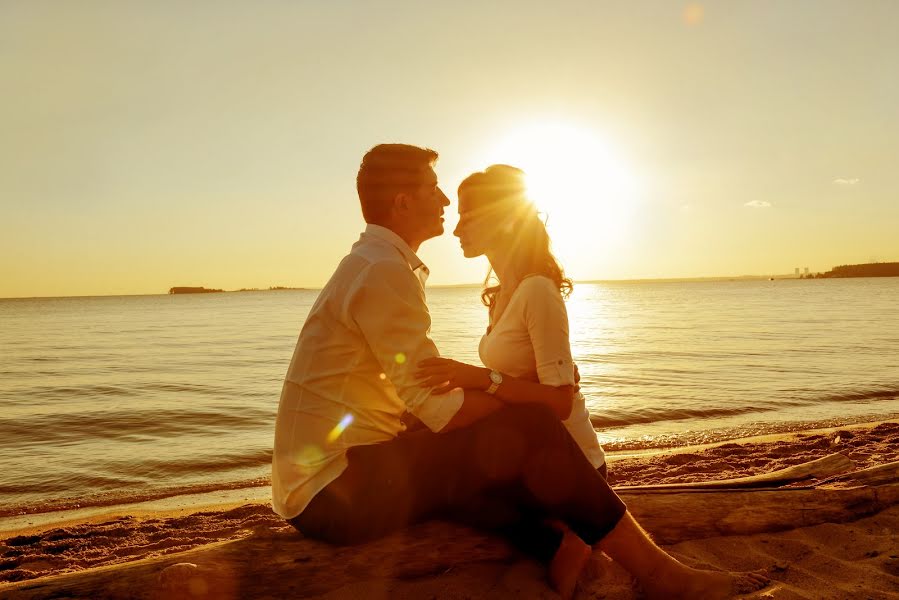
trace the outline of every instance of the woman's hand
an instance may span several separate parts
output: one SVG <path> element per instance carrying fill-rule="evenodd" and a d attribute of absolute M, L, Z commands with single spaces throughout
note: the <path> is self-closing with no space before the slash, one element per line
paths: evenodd
<path fill-rule="evenodd" d="M 442 357 L 433 357 L 420 361 L 417 366 L 416 377 L 423 387 L 432 387 L 435 394 L 444 394 L 457 387 L 465 389 L 475 389 L 484 390 L 490 386 L 489 370 L 484 367 L 478 367 Z"/>

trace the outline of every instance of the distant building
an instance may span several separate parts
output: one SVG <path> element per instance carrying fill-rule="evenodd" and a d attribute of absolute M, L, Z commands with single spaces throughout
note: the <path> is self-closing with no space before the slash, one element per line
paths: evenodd
<path fill-rule="evenodd" d="M 800 276 L 800 268 L 796 267 L 798 268 L 795 268 L 795 276 L 798 277 Z"/>

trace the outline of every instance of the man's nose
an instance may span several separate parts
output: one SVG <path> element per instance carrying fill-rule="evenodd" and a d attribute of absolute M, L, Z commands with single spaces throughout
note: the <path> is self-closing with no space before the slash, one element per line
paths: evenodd
<path fill-rule="evenodd" d="M 448 198 L 444 192 L 443 193 L 442 189 L 438 188 L 440 192 L 442 206 L 449 206 L 450 202 Z"/>

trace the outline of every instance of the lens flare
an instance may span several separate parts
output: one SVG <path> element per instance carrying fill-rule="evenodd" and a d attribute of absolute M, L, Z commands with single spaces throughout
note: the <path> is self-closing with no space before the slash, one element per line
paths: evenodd
<path fill-rule="evenodd" d="M 329 433 L 327 437 L 328 442 L 331 443 L 335 442 L 353 421 L 353 415 L 348 413 L 341 420 Z"/>
<path fill-rule="evenodd" d="M 687 26 L 696 26 L 702 23 L 704 16 L 704 8 L 700 3 L 688 3 L 684 9 L 682 19 Z"/>
<path fill-rule="evenodd" d="M 319 463 L 324 457 L 322 450 L 318 446 L 312 445 L 306 445 L 301 449 L 297 455 L 297 461 L 299 465 L 313 466 Z"/>
<path fill-rule="evenodd" d="M 406 356 L 404 353 L 400 352 L 396 354 L 394 358 L 396 363 L 400 365 L 404 364 L 406 361 Z"/>

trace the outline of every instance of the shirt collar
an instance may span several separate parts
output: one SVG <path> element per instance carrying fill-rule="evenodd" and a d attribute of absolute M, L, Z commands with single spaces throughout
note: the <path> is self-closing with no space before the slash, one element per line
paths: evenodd
<path fill-rule="evenodd" d="M 429 269 L 401 237 L 393 231 L 385 227 L 374 224 L 367 224 L 363 237 L 369 236 L 389 243 L 398 249 L 409 265 L 419 278 L 422 284 L 424 284 L 429 274 Z"/>

